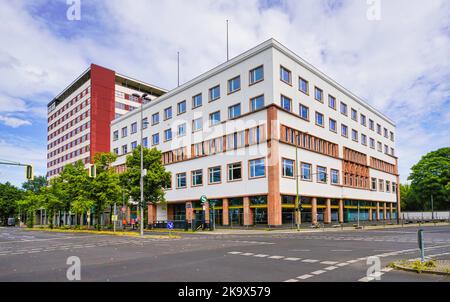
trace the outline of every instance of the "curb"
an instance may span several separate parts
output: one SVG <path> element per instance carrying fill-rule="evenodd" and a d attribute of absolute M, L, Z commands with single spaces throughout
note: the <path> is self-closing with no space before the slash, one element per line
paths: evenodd
<path fill-rule="evenodd" d="M 114 236 L 125 237 L 142 238 L 136 233 L 137 234 L 131 233 L 125 233 L 115 232 L 117 233 L 111 232 L 92 231 L 86 230 L 72 230 L 46 229 L 42 229 L 26 228 L 23 230 L 28 231 L 38 231 L 42 232 L 59 233 L 79 233 L 83 234 L 102 235 L 107 235 Z M 180 236 L 176 235 L 144 235 L 143 239 L 144 238 L 166 239 L 174 239 L 181 238 Z"/>
<path fill-rule="evenodd" d="M 432 274 L 437 275 L 450 276 L 450 271 L 449 273 L 440 271 L 433 271 L 423 270 L 419 272 L 418 270 L 402 266 L 394 263 L 393 265 L 395 269 L 411 272 L 413 272 L 419 274 L 425 273 L 426 274 Z"/>

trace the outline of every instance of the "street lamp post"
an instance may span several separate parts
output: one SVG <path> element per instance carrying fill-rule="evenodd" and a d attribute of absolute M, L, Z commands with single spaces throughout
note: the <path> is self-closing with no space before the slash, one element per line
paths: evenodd
<path fill-rule="evenodd" d="M 299 174 L 298 155 L 298 138 L 299 136 L 297 134 L 296 139 L 296 145 L 295 143 L 296 150 L 295 159 L 296 157 L 295 166 L 295 172 L 294 172 L 296 176 L 296 190 L 295 209 L 295 217 L 297 229 L 297 231 L 300 231 L 300 218 L 299 197 L 299 178 L 298 180 Z"/>

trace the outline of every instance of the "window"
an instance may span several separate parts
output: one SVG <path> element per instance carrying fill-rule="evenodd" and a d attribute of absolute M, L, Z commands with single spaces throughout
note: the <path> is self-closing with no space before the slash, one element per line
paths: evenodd
<path fill-rule="evenodd" d="M 311 164 L 303 163 L 301 165 L 301 179 L 304 180 L 311 180 L 311 171 L 312 167 Z"/>
<path fill-rule="evenodd" d="M 370 143 L 370 148 L 375 149 L 375 140 L 372 138 L 370 138 L 369 143 L 370 141 L 369 145 Z"/>
<path fill-rule="evenodd" d="M 323 102 L 323 92 L 320 88 L 316 87 L 315 88 L 315 99 L 321 102 Z"/>
<path fill-rule="evenodd" d="M 137 148 L 137 141 L 133 141 L 131 144 L 131 150 L 133 150 Z"/>
<path fill-rule="evenodd" d="M 177 106 L 177 115 L 182 114 L 186 112 L 186 102 L 185 100 L 183 101 L 178 103 Z"/>
<path fill-rule="evenodd" d="M 375 178 L 371 178 L 371 190 L 376 191 L 377 185 L 376 187 L 377 179 Z"/>
<path fill-rule="evenodd" d="M 377 124 L 377 133 L 381 135 L 382 134 L 381 125 L 379 124 Z"/>
<path fill-rule="evenodd" d="M 324 127 L 324 118 L 323 114 L 322 114 L 318 112 L 317 113 L 316 111 L 315 116 L 316 125 L 323 127 Z"/>
<path fill-rule="evenodd" d="M 179 137 L 186 135 L 186 123 L 184 123 L 178 126 L 178 132 L 177 132 Z"/>
<path fill-rule="evenodd" d="M 119 148 L 114 148 L 114 154 L 119 155 Z"/>
<path fill-rule="evenodd" d="M 155 125 L 159 123 L 159 113 L 156 113 L 152 115 L 152 125 Z"/>
<path fill-rule="evenodd" d="M 209 89 L 209 99 L 210 101 L 214 101 L 220 98 L 220 85 L 218 85 L 214 87 Z"/>
<path fill-rule="evenodd" d="M 384 181 L 380 179 L 379 180 L 379 191 L 382 192 L 384 191 Z"/>
<path fill-rule="evenodd" d="M 143 139 L 143 146 L 144 148 L 148 148 L 148 138 L 146 137 L 144 138 Z"/>
<path fill-rule="evenodd" d="M 374 129 L 374 121 L 370 119 L 369 120 L 369 129 L 373 131 Z"/>
<path fill-rule="evenodd" d="M 294 177 L 294 172 L 295 170 L 294 165 L 295 161 L 294 160 L 286 159 L 282 159 L 282 176 L 292 178 Z"/>
<path fill-rule="evenodd" d="M 209 116 L 210 125 L 212 126 L 217 124 L 220 123 L 221 120 L 220 115 L 220 111 L 216 111 L 216 112 L 211 113 Z"/>
<path fill-rule="evenodd" d="M 386 192 L 388 193 L 392 192 L 391 191 L 390 181 L 386 181 Z"/>
<path fill-rule="evenodd" d="M 232 181 L 241 180 L 242 178 L 242 166 L 240 162 L 239 163 L 235 163 L 231 164 L 228 165 L 228 181 Z"/>
<path fill-rule="evenodd" d="M 172 140 L 172 130 L 170 129 L 166 129 L 164 132 L 164 139 L 165 141 L 169 141 Z"/>
<path fill-rule="evenodd" d="M 260 96 L 255 97 L 251 99 L 250 98 L 250 103 L 251 111 L 255 111 L 264 107 L 264 96 L 262 95 Z"/>
<path fill-rule="evenodd" d="M 259 159 L 251 160 L 249 162 L 250 175 L 249 178 L 253 178 L 264 177 L 265 175 L 265 163 L 264 158 Z"/>
<path fill-rule="evenodd" d="M 152 137 L 152 145 L 158 145 L 159 143 L 159 133 L 155 133 L 157 134 L 153 134 Z"/>
<path fill-rule="evenodd" d="M 355 121 L 357 121 L 358 117 L 357 112 L 356 110 L 352 108 L 351 111 L 351 118 Z"/>
<path fill-rule="evenodd" d="M 347 105 L 345 103 L 341 102 L 340 103 L 340 113 L 347 116 L 348 112 L 347 111 Z"/>
<path fill-rule="evenodd" d="M 390 149 L 391 151 L 391 155 L 394 156 L 395 156 L 395 152 L 394 148 L 391 147 Z"/>
<path fill-rule="evenodd" d="M 221 168 L 220 166 L 216 166 L 208 169 L 209 171 L 209 183 L 212 184 L 216 184 L 221 182 Z"/>
<path fill-rule="evenodd" d="M 187 184 L 186 181 L 186 173 L 178 173 L 180 174 L 176 174 L 177 180 L 177 188 L 185 188 Z"/>
<path fill-rule="evenodd" d="M 356 130 L 352 129 L 352 140 L 357 142 L 358 140 L 358 132 Z"/>
<path fill-rule="evenodd" d="M 308 81 L 307 81 L 304 79 L 300 77 L 299 78 L 299 90 L 306 94 L 310 93 L 309 92 L 309 86 Z"/>
<path fill-rule="evenodd" d="M 291 79 L 291 71 L 287 69 L 282 66 L 280 68 L 280 77 L 281 81 L 282 81 L 290 85 L 292 84 Z"/>
<path fill-rule="evenodd" d="M 327 183 L 327 169 L 325 167 L 317 166 L 317 182 L 322 183 Z"/>
<path fill-rule="evenodd" d="M 203 126 L 202 118 L 196 118 L 198 119 L 194 119 L 192 123 L 193 124 L 192 126 L 193 132 L 197 131 L 202 130 L 202 124 Z"/>
<path fill-rule="evenodd" d="M 339 171 L 334 169 L 329 170 L 331 171 L 331 184 L 335 185 L 339 184 Z"/>
<path fill-rule="evenodd" d="M 300 107 L 299 110 L 299 114 L 302 119 L 309 120 L 309 109 L 308 107 L 301 104 L 298 106 Z"/>
<path fill-rule="evenodd" d="M 199 95 L 195 95 L 192 99 L 192 107 L 193 109 L 198 107 L 202 106 L 202 94 L 197 94 Z"/>
<path fill-rule="evenodd" d="M 346 125 L 342 124 L 341 125 L 341 135 L 345 137 L 348 137 L 348 127 Z"/>
<path fill-rule="evenodd" d="M 148 118 L 143 118 L 141 123 L 142 127 L 142 129 L 146 129 L 148 126 Z"/>
<path fill-rule="evenodd" d="M 122 133 L 122 138 L 127 136 L 127 132 L 128 128 L 127 127 L 123 127 L 125 128 L 122 128 L 122 132 L 121 135 Z"/>
<path fill-rule="evenodd" d="M 390 135 L 390 140 L 393 141 L 394 141 L 394 134 L 391 130 Z"/>
<path fill-rule="evenodd" d="M 396 193 L 396 183 L 394 182 L 392 182 L 392 193 Z"/>
<path fill-rule="evenodd" d="M 360 121 L 361 125 L 366 126 L 366 116 L 362 114 L 360 116 Z"/>
<path fill-rule="evenodd" d="M 386 128 L 384 128 L 384 137 L 388 138 L 388 129 Z"/>
<path fill-rule="evenodd" d="M 241 105 L 240 103 L 229 107 L 228 110 L 228 115 L 229 119 L 232 119 L 240 116 L 241 114 Z"/>
<path fill-rule="evenodd" d="M 250 75 L 249 84 L 251 85 L 263 80 L 264 78 L 264 71 L 263 66 L 260 66 L 254 69 L 250 70 Z"/>
<path fill-rule="evenodd" d="M 330 118 L 329 121 L 329 130 L 336 133 L 337 131 L 337 122 L 333 119 Z"/>
<path fill-rule="evenodd" d="M 167 120 L 172 118 L 172 107 L 167 107 L 169 108 L 164 109 L 164 119 Z"/>
<path fill-rule="evenodd" d="M 389 147 L 386 145 L 384 145 L 384 152 L 385 154 L 389 154 Z"/>
<path fill-rule="evenodd" d="M 381 142 L 377 142 L 377 150 L 380 152 L 382 152 L 382 143 Z"/>
<path fill-rule="evenodd" d="M 292 109 L 292 100 L 289 98 L 283 95 L 281 95 L 281 107 L 286 110 L 289 111 L 293 110 Z"/>
<path fill-rule="evenodd" d="M 127 145 L 123 145 L 122 148 L 122 154 L 127 154 L 128 153 L 127 149 Z"/>
<path fill-rule="evenodd" d="M 118 140 L 119 136 L 119 131 L 117 130 L 113 132 L 113 139 L 114 141 Z"/>
<path fill-rule="evenodd" d="M 367 136 L 365 134 L 361 134 L 361 144 L 363 145 L 367 145 Z"/>
<path fill-rule="evenodd" d="M 336 101 L 335 97 L 334 97 L 330 95 L 328 97 L 328 103 L 329 107 L 335 110 L 336 110 Z"/>
<path fill-rule="evenodd" d="M 238 76 L 232 79 L 228 80 L 228 92 L 229 94 L 234 92 L 240 90 L 241 85 L 240 80 L 240 76 Z"/>
<path fill-rule="evenodd" d="M 203 171 L 201 168 L 200 170 L 196 170 L 192 172 L 192 186 L 199 186 L 203 185 Z"/>

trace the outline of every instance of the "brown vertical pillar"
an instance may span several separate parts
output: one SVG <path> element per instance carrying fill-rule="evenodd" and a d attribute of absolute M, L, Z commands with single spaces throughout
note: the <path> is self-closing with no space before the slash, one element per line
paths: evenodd
<path fill-rule="evenodd" d="M 373 220 L 373 211 L 371 205 L 368 212 L 368 220 L 371 221 Z"/>
<path fill-rule="evenodd" d="M 149 203 L 148 206 L 148 224 L 154 224 L 156 221 L 156 205 L 152 203 Z"/>
<path fill-rule="evenodd" d="M 325 217 L 325 221 L 323 221 L 327 224 L 330 224 L 331 222 L 331 199 L 327 198 L 326 201 Z"/>
<path fill-rule="evenodd" d="M 190 223 L 192 223 L 193 217 L 193 208 L 192 208 L 193 206 L 191 201 L 187 201 L 189 202 L 186 202 L 186 220 Z"/>
<path fill-rule="evenodd" d="M 250 203 L 249 197 L 244 197 L 243 200 L 243 208 L 244 222 L 244 226 L 252 225 L 253 223 L 251 212 Z"/>
<path fill-rule="evenodd" d="M 391 201 L 389 209 L 390 211 L 390 220 L 393 220 L 393 204 Z"/>
<path fill-rule="evenodd" d="M 339 223 L 344 223 L 344 204 L 342 199 L 340 199 L 339 202 Z"/>
<path fill-rule="evenodd" d="M 317 224 L 317 198 L 315 197 L 314 196 L 311 200 L 311 208 L 312 224 L 315 225 Z"/>
<path fill-rule="evenodd" d="M 203 206 L 204 211 L 205 223 L 209 223 L 210 217 L 210 213 L 209 208 L 210 210 L 209 202 L 206 202 Z"/>
<path fill-rule="evenodd" d="M 227 198 L 224 198 L 223 200 L 223 204 L 222 217 L 223 221 L 222 222 L 224 226 L 228 226 L 229 224 L 229 202 Z"/>
<path fill-rule="evenodd" d="M 279 124 L 277 115 L 278 109 L 274 106 L 270 106 L 267 110 L 267 120 L 268 144 L 267 142 L 268 150 L 267 166 L 268 180 L 268 203 L 267 207 L 268 213 L 268 225 L 274 226 L 278 226 L 282 225 L 282 214 L 280 188 L 280 170 L 279 147 L 278 135 L 279 131 Z"/>
<path fill-rule="evenodd" d="M 167 216 L 168 220 L 173 220 L 175 219 L 174 214 L 174 209 L 173 205 L 169 204 L 167 204 Z"/>
<path fill-rule="evenodd" d="M 397 203 L 397 207 L 396 211 L 397 219 L 400 219 L 401 217 L 401 205 L 400 201 L 401 199 L 399 187 L 400 187 L 400 179 L 398 173 L 398 158 L 396 158 L 395 172 L 397 173 L 396 180 L 397 180 L 396 184 L 397 188 L 396 186 Z"/>
<path fill-rule="evenodd" d="M 387 220 L 387 204 L 388 203 L 384 202 L 383 207 L 383 219 L 386 220 Z"/>
<path fill-rule="evenodd" d="M 380 205 L 378 201 L 376 203 L 376 220 L 379 221 L 380 219 Z"/>
<path fill-rule="evenodd" d="M 127 219 L 127 223 L 130 224 L 131 220 L 131 211 L 130 207 L 127 207 L 127 217 L 126 215 Z"/>

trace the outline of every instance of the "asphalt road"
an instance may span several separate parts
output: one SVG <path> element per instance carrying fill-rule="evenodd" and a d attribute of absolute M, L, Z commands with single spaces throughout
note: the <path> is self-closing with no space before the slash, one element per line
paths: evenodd
<path fill-rule="evenodd" d="M 197 235 L 187 234 L 178 239 L 146 239 L 116 236 L 63 233 L 51 233 L 36 231 L 27 231 L 15 228 L 0 228 L 0 281 L 68 281 L 66 274 L 69 267 L 66 260 L 71 256 L 79 257 L 81 264 L 81 281 L 171 281 L 178 282 L 195 281 L 308 282 L 393 282 L 397 281 L 450 282 L 449 277 L 390 270 L 387 266 L 392 260 L 417 258 L 419 254 L 417 248 L 417 228 L 404 228 L 398 229 L 368 230 L 306 233 L 281 233 L 226 235 Z M 425 227 L 425 236 L 426 254 L 439 259 L 450 259 L 450 226 Z M 380 281 L 367 277 L 368 264 L 366 258 L 371 256 L 377 256 L 381 263 Z"/>

